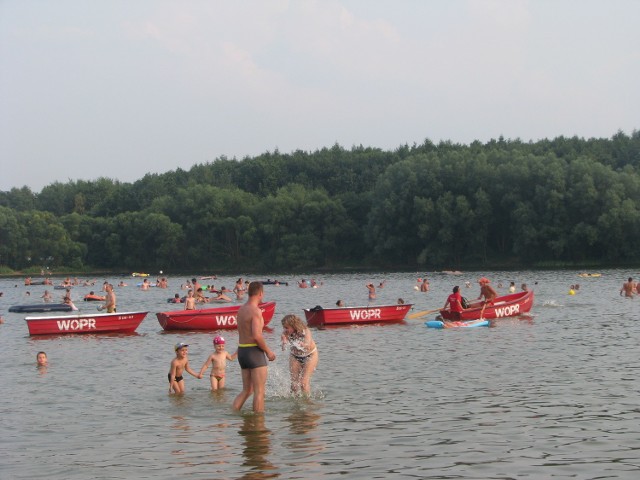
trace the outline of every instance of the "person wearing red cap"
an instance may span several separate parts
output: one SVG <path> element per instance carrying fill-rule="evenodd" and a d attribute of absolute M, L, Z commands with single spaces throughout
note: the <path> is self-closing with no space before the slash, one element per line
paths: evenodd
<path fill-rule="evenodd" d="M 237 352 L 230 354 L 225 349 L 225 339 L 221 336 L 217 335 L 213 340 L 215 350 L 208 358 L 203 365 L 199 373 L 200 378 L 211 364 L 212 368 L 210 376 L 211 388 L 214 391 L 225 387 L 225 380 L 226 360 L 234 361 L 237 357 Z"/>
<path fill-rule="evenodd" d="M 484 304 L 492 304 L 497 296 L 497 292 L 490 286 L 490 281 L 485 277 L 483 277 L 478 280 L 478 282 L 480 285 L 480 295 L 476 300 L 481 300 L 484 296 Z"/>

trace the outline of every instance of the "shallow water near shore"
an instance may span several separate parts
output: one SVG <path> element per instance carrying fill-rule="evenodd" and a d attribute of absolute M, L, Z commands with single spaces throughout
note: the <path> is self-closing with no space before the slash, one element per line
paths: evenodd
<path fill-rule="evenodd" d="M 455 284 L 467 298 L 478 296 L 477 274 L 428 274 L 431 288 L 427 294 L 413 290 L 420 273 L 306 274 L 324 284 L 314 289 L 299 289 L 293 277 L 278 277 L 290 286 L 265 286 L 265 299 L 277 301 L 276 314 L 265 336 L 278 358 L 270 364 L 265 415 L 252 415 L 249 401 L 241 413 L 231 411 L 231 402 L 241 389 L 240 370 L 236 362 L 227 364 L 227 389 L 211 393 L 207 374 L 201 381 L 186 374 L 186 395 L 169 395 L 166 377 L 175 342 L 188 342 L 190 363 L 197 372 L 213 349 L 214 332 L 163 332 L 154 313 L 182 307 L 165 303 L 187 278 L 169 276 L 169 289 L 138 290 L 139 279 L 127 278 L 128 287 L 116 287 L 119 311 L 150 310 L 135 334 L 29 337 L 24 315 L 6 312 L 11 305 L 39 302 L 45 288 L 61 299 L 63 292 L 44 286 L 24 286 L 22 279 L 0 279 L 0 311 L 6 322 L 0 326 L 0 367 L 4 373 L 0 401 L 3 431 L 0 440 L 0 477 L 20 479 L 259 478 L 458 478 L 465 479 L 552 478 L 590 479 L 637 478 L 640 471 L 640 322 L 640 298 L 624 299 L 618 295 L 623 281 L 638 272 L 604 269 L 600 278 L 579 278 L 576 271 L 481 272 L 505 295 L 510 281 L 527 284 L 536 294 L 533 310 L 525 317 L 498 320 L 489 328 L 434 330 L 423 325 L 432 315 L 398 324 L 312 330 L 321 356 L 309 400 L 289 395 L 288 356 L 279 349 L 280 319 L 289 312 L 303 316 L 302 308 L 334 306 L 339 297 L 351 306 L 368 304 L 366 284 L 386 281 L 374 304 L 394 304 L 399 297 L 416 305 L 411 313 L 440 307 Z M 95 287 L 74 287 L 72 297 L 81 311 L 95 311 L 97 304 L 80 301 L 91 290 L 99 290 L 105 278 L 98 278 Z M 50 366 L 39 370 L 34 359 L 39 350 L 47 351 Z M 227 350 L 235 351 L 238 333 L 226 330 Z M 231 287 L 237 277 L 214 279 L 214 285 Z M 570 284 L 580 283 L 577 295 L 568 295 Z M 108 278 L 115 286 L 122 278 Z"/>

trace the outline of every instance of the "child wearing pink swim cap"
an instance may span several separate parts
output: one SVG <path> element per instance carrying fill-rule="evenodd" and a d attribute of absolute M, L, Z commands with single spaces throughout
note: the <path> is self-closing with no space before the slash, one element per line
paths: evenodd
<path fill-rule="evenodd" d="M 234 361 L 237 357 L 237 351 L 233 354 L 229 354 L 225 349 L 225 339 L 221 336 L 217 335 L 213 340 L 213 343 L 215 350 L 207 359 L 203 365 L 199 373 L 201 377 L 210 365 L 212 366 L 210 377 L 211 387 L 213 391 L 224 388 L 225 382 L 225 373 L 227 360 Z"/>

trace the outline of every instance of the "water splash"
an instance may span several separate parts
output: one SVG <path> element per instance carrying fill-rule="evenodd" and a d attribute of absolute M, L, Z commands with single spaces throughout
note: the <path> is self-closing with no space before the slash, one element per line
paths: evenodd
<path fill-rule="evenodd" d="M 266 388 L 266 396 L 269 397 L 294 399 L 297 398 L 307 398 L 304 394 L 296 393 L 291 392 L 291 383 L 288 365 L 286 367 L 276 364 L 269 365 L 269 370 Z M 309 398 L 314 399 L 320 399 L 324 398 L 324 394 L 321 390 L 313 388 L 313 380 L 311 386 L 311 393 Z"/>

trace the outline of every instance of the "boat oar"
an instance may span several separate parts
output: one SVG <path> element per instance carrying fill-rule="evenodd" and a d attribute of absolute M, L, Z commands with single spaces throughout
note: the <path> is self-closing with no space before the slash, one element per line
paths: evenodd
<path fill-rule="evenodd" d="M 436 308 L 436 309 L 422 311 L 413 313 L 413 314 L 407 316 L 407 318 L 411 319 L 420 318 L 426 315 L 436 312 L 440 310 L 440 308 Z"/>

